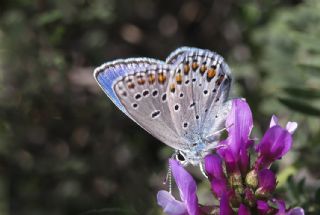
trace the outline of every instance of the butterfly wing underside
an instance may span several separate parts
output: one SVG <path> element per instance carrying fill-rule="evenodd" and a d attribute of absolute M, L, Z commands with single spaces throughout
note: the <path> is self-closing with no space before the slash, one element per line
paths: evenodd
<path fill-rule="evenodd" d="M 143 63 L 139 57 L 138 59 L 122 60 L 117 61 L 116 66 L 111 64 L 101 72 L 96 75 L 96 79 L 109 97 L 119 108 L 138 124 L 155 137 L 170 146 L 176 149 L 183 150 L 183 140 L 178 134 L 173 124 L 167 102 L 168 102 L 167 87 L 172 71 L 170 66 L 160 61 L 152 60 L 149 62 L 143 61 Z M 120 74 L 116 78 L 114 74 Z"/>
<path fill-rule="evenodd" d="M 166 63 L 174 65 L 175 70 L 169 82 L 169 108 L 178 133 L 189 140 L 190 144 L 198 140 L 199 136 L 204 138 L 209 137 L 215 132 L 223 127 L 223 124 L 231 108 L 231 102 L 227 101 L 226 102 L 231 82 L 231 76 L 229 68 L 221 56 L 211 51 L 193 48 L 183 47 L 173 52 L 167 59 Z"/>
<path fill-rule="evenodd" d="M 230 69 L 221 56 L 211 51 L 194 48 L 182 47 L 171 53 L 165 62 L 147 58 L 132 58 L 124 60 L 118 60 L 103 65 L 95 70 L 95 77 L 99 84 L 107 95 L 116 105 L 121 110 L 133 120 L 156 138 L 175 149 L 186 151 L 192 151 L 195 142 L 203 142 L 206 138 L 210 139 L 213 134 L 223 127 L 223 124 L 231 108 L 231 102 L 227 100 L 231 79 Z"/>

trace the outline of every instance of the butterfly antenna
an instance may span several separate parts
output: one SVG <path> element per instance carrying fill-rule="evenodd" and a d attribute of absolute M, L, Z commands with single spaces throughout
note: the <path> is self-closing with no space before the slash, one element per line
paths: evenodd
<path fill-rule="evenodd" d="M 216 135 L 226 130 L 234 125 L 233 122 L 232 124 L 219 130 L 215 132 L 210 136 L 212 136 Z"/>
<path fill-rule="evenodd" d="M 234 125 L 233 122 L 232 124 L 219 130 L 215 132 L 211 135 L 206 138 L 209 142 L 212 141 L 212 137 L 213 138 L 218 134 L 226 130 Z M 219 148 L 220 147 L 216 145 L 218 144 L 216 143 L 212 144 L 208 144 L 206 148 L 206 150 L 214 150 Z"/>
<path fill-rule="evenodd" d="M 172 165 L 168 164 L 168 169 L 166 177 L 163 183 L 163 184 L 167 184 L 168 183 L 169 192 L 171 195 L 172 191 L 172 175 L 171 166 Z"/>

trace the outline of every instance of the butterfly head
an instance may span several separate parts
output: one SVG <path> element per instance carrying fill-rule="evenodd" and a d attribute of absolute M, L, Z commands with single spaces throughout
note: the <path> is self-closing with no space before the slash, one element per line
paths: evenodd
<path fill-rule="evenodd" d="M 203 150 L 200 154 L 194 153 L 194 151 L 177 151 L 175 154 L 175 159 L 179 161 L 183 166 L 188 166 L 190 164 L 194 166 L 198 166 L 202 161 L 205 155 L 206 155 L 210 152 L 205 153 Z"/>
<path fill-rule="evenodd" d="M 201 138 L 190 146 L 190 149 L 178 150 L 174 153 L 174 158 L 178 161 L 184 166 L 186 166 L 190 164 L 194 166 L 202 165 L 201 164 L 205 156 L 211 153 L 221 146 L 218 145 L 220 138 L 220 133 L 226 129 L 224 128 L 215 133 L 209 137 L 205 138 Z"/>
<path fill-rule="evenodd" d="M 190 164 L 194 166 L 198 166 L 203 161 L 204 157 L 212 151 L 212 148 L 208 148 L 208 145 L 203 143 L 204 144 L 199 143 L 201 144 L 196 144 L 189 150 L 177 150 L 174 155 L 176 160 L 180 162 L 183 166 L 186 166 Z"/>

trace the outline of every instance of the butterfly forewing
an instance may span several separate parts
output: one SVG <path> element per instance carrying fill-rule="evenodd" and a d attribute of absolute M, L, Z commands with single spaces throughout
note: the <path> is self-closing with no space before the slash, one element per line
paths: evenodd
<path fill-rule="evenodd" d="M 201 49 L 186 47 L 181 47 L 177 49 L 170 53 L 171 54 L 167 57 L 165 62 L 168 64 L 173 64 L 177 63 L 177 62 L 179 63 L 182 60 L 179 60 L 180 59 L 184 57 L 185 56 L 187 52 L 189 52 L 193 50 L 201 50 Z M 178 59 L 179 61 L 179 62 L 178 62 Z"/>
<path fill-rule="evenodd" d="M 130 73 L 122 78 L 123 79 L 117 81 L 114 86 L 114 90 L 122 105 L 132 118 L 142 127 L 154 136 L 171 147 L 182 150 L 184 145 L 182 144 L 183 140 L 179 135 L 173 123 L 170 115 L 170 111 L 168 107 L 168 98 L 167 91 L 168 81 L 172 73 L 170 66 L 165 64 L 158 64 L 145 67 L 135 67 L 133 73 Z"/>
<path fill-rule="evenodd" d="M 113 88 L 116 81 L 131 73 L 134 73 L 134 68 L 146 67 L 148 66 L 155 65 L 164 64 L 164 62 L 157 60 L 149 58 L 130 58 L 126 59 L 119 59 L 114 61 L 108 62 L 95 69 L 94 73 L 94 77 L 100 86 L 103 90 L 116 106 L 130 117 L 126 112 L 126 111 L 116 95 Z"/>

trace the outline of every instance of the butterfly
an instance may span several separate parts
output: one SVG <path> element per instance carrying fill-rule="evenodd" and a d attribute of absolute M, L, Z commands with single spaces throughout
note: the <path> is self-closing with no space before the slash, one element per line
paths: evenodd
<path fill-rule="evenodd" d="M 212 51 L 188 47 L 181 47 L 172 52 L 165 61 L 148 58 L 136 58 L 120 59 L 106 63 L 95 69 L 94 73 L 94 77 L 103 90 L 116 106 L 130 118 L 152 135 L 167 145 L 175 149 L 175 156 L 184 166 L 189 164 L 196 165 L 201 164 L 203 158 L 217 146 L 220 134 L 227 116 L 231 109 L 231 102 L 228 98 L 229 91 L 231 83 L 231 73 L 228 66 L 220 55 Z"/>

